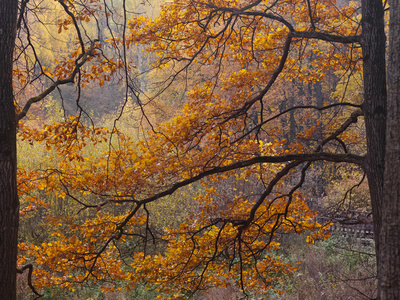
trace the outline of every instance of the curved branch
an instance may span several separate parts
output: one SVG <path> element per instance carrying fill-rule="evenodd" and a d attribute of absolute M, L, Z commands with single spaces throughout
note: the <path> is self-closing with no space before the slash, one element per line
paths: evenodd
<path fill-rule="evenodd" d="M 289 163 L 279 174 L 282 172 L 282 177 L 291 169 L 304 162 L 326 161 L 335 162 L 344 162 L 356 164 L 364 168 L 365 162 L 365 156 L 361 156 L 348 153 L 338 154 L 322 152 L 323 146 L 329 142 L 334 140 L 352 124 L 357 122 L 358 117 L 362 115 L 361 109 L 351 115 L 337 130 L 321 142 L 321 145 L 316 148 L 315 152 L 311 153 L 292 154 L 279 156 L 259 156 L 246 160 L 237 162 L 221 167 L 219 166 L 208 169 L 191 178 L 183 180 L 174 184 L 169 188 L 161 192 L 140 200 L 134 199 L 130 199 L 118 201 L 119 202 L 134 202 L 137 206 L 119 225 L 117 230 L 121 230 L 136 213 L 139 206 L 152 202 L 163 197 L 171 195 L 180 188 L 198 181 L 209 176 L 247 167 L 257 164 L 264 163 Z M 123 195 L 118 196 L 121 197 L 126 198 L 131 196 Z"/>
<path fill-rule="evenodd" d="M 307 162 L 307 165 L 303 168 L 302 173 L 302 177 L 305 171 L 310 167 L 312 161 L 318 161 L 309 159 L 310 160 L 296 160 L 290 163 L 283 168 L 270 182 L 264 192 L 257 201 L 252 208 L 249 216 L 246 220 L 242 221 L 237 225 L 241 225 L 242 232 L 254 220 L 256 212 L 262 204 L 266 198 L 272 191 L 275 185 L 294 168 L 298 166 L 303 162 Z M 362 115 L 361 109 L 357 111 L 352 113 L 352 115 L 343 123 L 341 127 L 328 137 L 321 142 L 321 145 L 318 146 L 314 154 L 322 154 L 323 157 L 327 153 L 319 152 L 323 150 L 323 146 L 332 140 L 334 140 L 349 127 L 352 123 L 356 123 L 358 117 Z M 365 163 L 364 157 L 357 157 L 358 164 L 364 167 Z M 330 160 L 334 157 L 326 160 L 331 161 L 340 162 L 337 160 Z M 349 155 L 354 156 L 350 154 L 342 154 L 345 156 Z"/>
<path fill-rule="evenodd" d="M 92 55 L 95 48 L 95 43 L 99 40 L 95 40 L 91 42 L 91 45 L 88 51 L 84 53 L 83 54 L 79 63 L 78 60 L 75 64 L 75 67 L 71 74 L 68 78 L 60 80 L 54 81 L 47 89 L 37 96 L 30 98 L 25 105 L 21 112 L 17 114 L 17 120 L 20 120 L 25 117 L 30 108 L 32 104 L 38 102 L 42 100 L 48 95 L 56 88 L 61 85 L 74 82 L 74 79 L 78 73 L 80 69 L 84 64 L 87 61 L 88 57 Z"/>
<path fill-rule="evenodd" d="M 321 111 L 332 108 L 338 106 L 347 106 L 352 107 L 361 108 L 361 105 L 354 104 L 352 103 L 345 102 L 341 103 L 334 103 L 323 107 L 311 105 L 302 105 L 291 107 L 273 116 L 262 122 L 240 137 L 233 142 L 234 143 L 244 138 L 250 134 L 251 132 L 260 130 L 262 126 L 275 119 L 291 111 L 299 109 L 312 109 L 316 110 Z"/>
<path fill-rule="evenodd" d="M 35 289 L 32 283 L 32 278 L 33 266 L 32 264 L 28 264 L 19 269 L 17 267 L 17 273 L 19 274 L 23 274 L 23 272 L 27 269 L 29 269 L 28 276 L 28 284 L 34 294 L 35 294 L 39 297 L 43 297 L 43 295 L 38 293 Z"/>
<path fill-rule="evenodd" d="M 361 43 L 361 36 L 357 35 L 353 36 L 342 36 L 328 33 L 320 32 L 316 32 L 315 30 L 309 31 L 296 31 L 292 24 L 283 18 L 279 16 L 269 13 L 258 11 L 252 12 L 248 11 L 248 12 L 237 11 L 237 12 L 231 14 L 237 14 L 251 16 L 257 16 L 266 18 L 274 20 L 279 22 L 285 25 L 289 30 L 292 37 L 296 38 L 300 38 L 315 39 L 332 42 L 339 43 L 349 44 L 354 43 Z"/>
<path fill-rule="evenodd" d="M 58 1 L 62 7 L 63 7 L 65 11 L 71 18 L 74 24 L 75 29 L 76 29 L 79 41 L 82 51 L 82 53 L 85 53 L 85 49 L 83 39 L 77 23 L 76 19 L 74 15 L 69 9 L 67 5 L 65 4 L 63 0 L 58 0 Z"/>
<path fill-rule="evenodd" d="M 282 17 L 281 16 L 270 13 L 263 11 L 250 11 L 248 10 L 256 6 L 262 2 L 259 0 L 255 2 L 240 9 L 234 8 L 225 7 L 221 7 L 211 4 L 207 5 L 210 7 L 216 10 L 218 10 L 224 12 L 228 12 L 232 14 L 232 15 L 241 16 L 254 16 L 265 17 L 269 19 L 275 20 L 285 25 L 290 31 L 294 31 L 294 29 L 293 25 Z"/>
<path fill-rule="evenodd" d="M 350 126 L 351 124 L 356 123 L 357 123 L 359 117 L 363 115 L 363 112 L 360 110 L 356 110 L 358 111 L 353 112 L 349 118 L 331 135 L 322 142 L 322 146 L 332 140 L 334 140 Z"/>
<path fill-rule="evenodd" d="M 310 2 L 308 0 L 308 5 L 310 17 L 311 26 L 312 31 L 296 31 L 293 25 L 288 21 L 282 17 L 278 15 L 269 12 L 263 11 L 249 11 L 249 9 L 258 5 L 262 1 L 256 1 L 256 2 L 245 7 L 241 9 L 223 7 L 219 7 L 215 5 L 210 5 L 208 6 L 221 11 L 229 12 L 233 15 L 246 16 L 256 16 L 273 20 L 277 21 L 285 25 L 289 30 L 293 38 L 300 38 L 317 39 L 332 42 L 348 44 L 361 42 L 361 38 L 359 35 L 353 36 L 342 36 L 328 33 L 320 32 L 315 31 L 316 27 L 313 19 L 310 6 Z"/>
<path fill-rule="evenodd" d="M 364 160 L 364 156 L 359 156 L 359 155 L 344 153 L 346 154 L 339 154 L 320 152 L 313 152 L 315 153 L 292 154 L 280 156 L 258 156 L 247 160 L 241 161 L 220 167 L 214 167 L 199 174 L 191 178 L 175 183 L 169 188 L 152 196 L 139 200 L 125 200 L 125 202 L 134 202 L 138 205 L 141 205 L 152 202 L 156 200 L 172 194 L 178 189 L 212 175 L 219 174 L 234 170 L 243 168 L 262 163 L 282 163 L 295 162 L 297 165 L 304 162 L 326 161 L 335 162 L 345 162 L 359 165 L 363 165 Z M 129 215 L 126 217 L 130 219 L 133 215 Z M 126 223 L 130 220 L 124 220 L 123 223 Z M 128 196 L 119 196 L 123 198 Z"/>
<path fill-rule="evenodd" d="M 227 122 L 243 114 L 250 109 L 250 108 L 255 102 L 260 101 L 261 101 L 270 89 L 282 71 L 285 65 L 289 52 L 292 39 L 291 35 L 289 34 L 288 33 L 285 43 L 283 47 L 283 52 L 279 64 L 273 73 L 269 81 L 265 87 L 257 96 L 252 99 L 248 101 L 240 108 L 234 113 L 226 119 L 225 119 L 223 123 Z"/>

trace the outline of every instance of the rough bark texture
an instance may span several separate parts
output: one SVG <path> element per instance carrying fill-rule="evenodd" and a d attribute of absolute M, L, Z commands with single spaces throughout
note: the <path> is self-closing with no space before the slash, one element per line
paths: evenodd
<path fill-rule="evenodd" d="M 390 22 L 389 43 L 388 70 L 388 104 L 386 146 L 386 155 L 384 193 L 382 205 L 382 225 L 380 237 L 380 247 L 378 271 L 379 279 L 379 299 L 384 300 L 394 300 L 400 299 L 400 51 L 400 0 L 393 0 L 388 2 L 390 3 Z"/>
<path fill-rule="evenodd" d="M 0 117 L 0 290 L 1 294 L 0 298 L 6 300 L 12 300 L 16 298 L 16 274 L 17 246 L 19 213 L 19 205 L 17 193 L 16 176 L 16 119 L 13 99 L 12 76 L 13 51 L 15 41 L 18 0 L 2 0 L 0 7 Z"/>
<path fill-rule="evenodd" d="M 385 50 L 384 13 L 382 0 L 362 0 L 362 40 L 364 87 L 364 98 L 363 109 L 366 127 L 367 145 L 366 171 L 368 176 L 374 222 L 374 230 L 377 255 L 380 250 L 379 236 L 382 222 L 382 215 L 381 211 L 383 190 L 384 174 L 386 115 L 387 109 L 386 104 L 387 98 L 386 83 Z"/>

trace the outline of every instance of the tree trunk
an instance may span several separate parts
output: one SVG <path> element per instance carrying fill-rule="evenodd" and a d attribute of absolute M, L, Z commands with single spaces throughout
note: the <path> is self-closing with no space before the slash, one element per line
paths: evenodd
<path fill-rule="evenodd" d="M 367 173 L 369 185 L 374 224 L 375 245 L 377 256 L 377 263 L 379 266 L 379 260 L 380 244 L 379 239 L 382 221 L 382 216 L 381 212 L 382 204 L 384 175 L 386 116 L 386 103 L 387 99 L 386 82 L 385 53 L 385 44 L 386 40 L 384 28 L 384 12 L 381 0 L 362 0 L 362 40 L 364 88 L 364 98 L 363 109 L 366 127 L 367 147 L 368 155 L 367 153 L 365 169 Z"/>
<path fill-rule="evenodd" d="M 400 0 L 393 0 L 389 2 L 390 4 L 390 20 L 389 43 L 388 70 L 388 114 L 387 114 L 385 168 L 384 192 L 382 204 L 382 224 L 380 238 L 380 245 L 378 272 L 379 284 L 379 299 L 383 300 L 396 299 L 400 299 L 400 51 Z"/>
<path fill-rule="evenodd" d="M 18 0 L 2 0 L 0 7 L 0 117 L 0 285 L 1 299 L 8 300 L 12 300 L 16 298 L 16 278 L 19 212 L 19 205 L 17 192 L 16 175 L 16 121 L 13 94 L 12 80 L 13 54 L 16 32 L 16 22 L 18 10 Z"/>

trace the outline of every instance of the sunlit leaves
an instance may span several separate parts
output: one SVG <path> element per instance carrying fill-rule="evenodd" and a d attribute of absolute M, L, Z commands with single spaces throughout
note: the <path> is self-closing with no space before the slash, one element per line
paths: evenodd
<path fill-rule="evenodd" d="M 33 214 L 39 205 L 44 212 L 40 216 L 51 236 L 45 243 L 20 243 L 21 260 L 35 260 L 38 288 L 54 285 L 71 288 L 76 281 L 113 279 L 136 284 L 143 282 L 151 283 L 160 291 L 178 299 L 197 290 L 235 283 L 245 291 L 260 292 L 277 289 L 279 277 L 294 272 L 297 266 L 290 266 L 277 255 L 280 235 L 290 233 L 307 234 L 310 243 L 327 237 L 326 228 L 315 221 L 315 213 L 308 208 L 305 197 L 298 187 L 303 182 L 306 162 L 289 159 L 281 163 L 254 163 L 241 166 L 240 162 L 262 157 L 315 153 L 322 149 L 320 143 L 340 126 L 340 122 L 332 122 L 322 131 L 319 126 L 326 120 L 315 120 L 312 113 L 304 113 L 301 117 L 309 126 L 294 133 L 290 141 L 282 135 L 283 126 L 272 125 L 264 120 L 274 120 L 281 111 L 276 95 L 281 91 L 270 90 L 268 85 L 276 79 L 285 91 L 296 92 L 295 83 L 307 85 L 324 79 L 328 71 L 341 72 L 350 66 L 353 72 L 359 71 L 359 52 L 356 47 L 291 37 L 294 32 L 317 32 L 335 35 L 358 35 L 358 19 L 354 2 L 348 7 L 334 7 L 334 1 L 310 1 L 310 8 L 305 1 L 196 1 L 176 0 L 162 7 L 160 15 L 153 19 L 140 15 L 127 22 L 128 36 L 109 36 L 104 40 L 114 50 L 142 43 L 148 53 L 158 54 L 154 67 L 173 73 L 166 82 L 177 80 L 182 73 L 195 73 L 188 84 L 185 105 L 170 118 L 150 125 L 151 131 L 142 133 L 143 139 L 133 136 L 131 130 L 119 130 L 116 121 L 110 130 L 84 125 L 81 116 L 67 118 L 64 122 L 45 125 L 41 128 L 30 127 L 22 123 L 19 129 L 19 139 L 30 144 L 39 143 L 54 157 L 54 165 L 37 170 L 19 170 L 20 192 L 23 203 L 21 215 Z M 86 54 L 88 63 L 79 69 L 79 87 L 95 81 L 101 86 L 121 69 L 126 68 L 125 80 L 134 69 L 128 60 L 105 58 L 103 41 L 94 43 L 91 55 L 83 51 L 89 41 L 78 37 L 69 56 L 57 59 L 54 66 L 43 66 L 41 73 L 55 81 L 67 79 Z M 159 199 L 170 195 L 192 183 L 200 184 L 195 196 L 190 194 L 194 209 L 182 218 L 180 226 L 162 228 L 158 222 L 154 233 L 151 220 Z M 59 33 L 73 29 L 74 21 L 87 22 L 100 15 L 101 3 L 96 1 L 84 1 L 87 6 L 68 1 L 69 15 L 57 22 Z M 47 196 L 70 204 L 68 213 L 56 215 L 45 200 Z M 16 69 L 13 76 L 23 85 L 26 81 L 24 72 Z M 340 138 L 346 142 L 357 139 L 353 134 L 343 133 Z M 162 246 L 149 249 L 151 242 L 161 242 Z M 251 191 L 244 191 L 249 181 L 253 185 Z M 144 113 L 146 108 L 137 100 Z M 112 287 L 104 284 L 104 290 Z"/>

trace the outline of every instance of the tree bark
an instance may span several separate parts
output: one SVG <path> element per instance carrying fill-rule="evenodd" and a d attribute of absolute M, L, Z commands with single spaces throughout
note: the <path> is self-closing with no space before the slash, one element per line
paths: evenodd
<path fill-rule="evenodd" d="M 379 299 L 383 300 L 400 299 L 400 51 L 400 0 L 390 0 L 390 20 L 389 43 L 388 68 L 388 112 L 387 114 L 385 168 L 384 192 L 382 204 L 382 225 L 380 237 L 380 245 L 378 272 L 379 284 Z"/>
<path fill-rule="evenodd" d="M 18 0 L 2 0 L 0 7 L 0 117 L 0 285 L 1 299 L 8 300 L 12 300 L 16 299 L 17 250 L 18 242 L 19 202 L 18 200 L 16 178 L 16 119 L 14 103 L 12 82 L 13 52 L 15 43 L 18 8 Z"/>
<path fill-rule="evenodd" d="M 362 0 L 362 38 L 361 42 L 363 57 L 364 97 L 363 109 L 365 121 L 367 142 L 367 153 L 365 169 L 367 173 L 370 192 L 374 224 L 375 245 L 377 256 L 377 264 L 379 264 L 380 243 L 379 239 L 382 222 L 382 215 L 381 211 L 382 205 L 384 176 L 386 116 L 387 110 L 386 104 L 387 100 L 386 77 L 385 44 L 386 40 L 384 28 L 384 12 L 383 5 L 381 0 Z"/>

